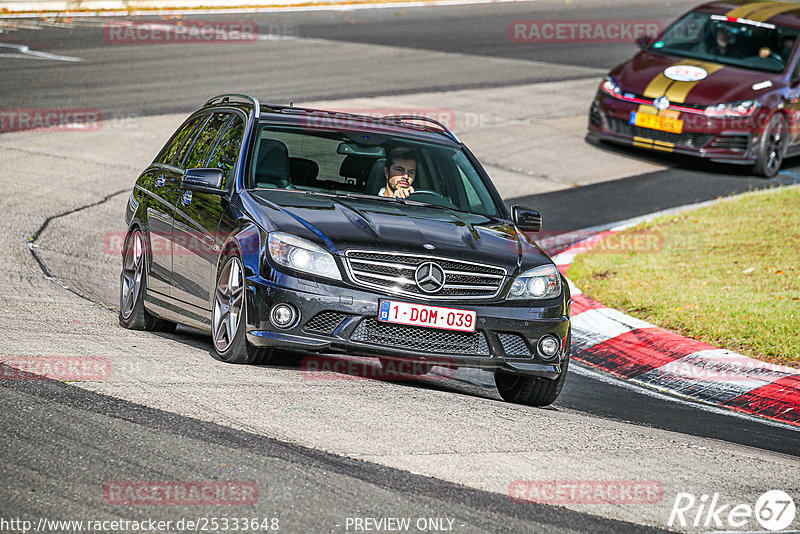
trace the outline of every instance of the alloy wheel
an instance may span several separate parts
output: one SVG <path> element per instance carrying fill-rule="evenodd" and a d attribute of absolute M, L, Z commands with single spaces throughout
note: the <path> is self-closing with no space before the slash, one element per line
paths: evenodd
<path fill-rule="evenodd" d="M 233 257 L 228 260 L 219 276 L 215 292 L 213 315 L 213 339 L 218 352 L 226 352 L 233 342 L 239 327 L 244 299 L 244 285 L 242 265 L 238 258 Z"/>
<path fill-rule="evenodd" d="M 770 174 L 776 174 L 782 164 L 784 152 L 784 146 L 786 142 L 786 138 L 784 130 L 784 122 L 779 116 L 773 120 L 767 135 L 767 158 L 766 167 Z"/>
<path fill-rule="evenodd" d="M 130 236 L 125 248 L 123 261 L 122 280 L 122 298 L 121 309 L 123 317 L 127 320 L 131 315 L 136 305 L 141 289 L 141 285 L 144 266 L 143 255 L 143 235 L 139 230 L 135 230 Z"/>

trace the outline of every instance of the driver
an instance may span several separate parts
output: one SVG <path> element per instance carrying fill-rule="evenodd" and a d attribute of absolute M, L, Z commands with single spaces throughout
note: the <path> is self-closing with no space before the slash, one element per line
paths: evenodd
<path fill-rule="evenodd" d="M 720 56 L 730 55 L 731 33 L 730 29 L 726 27 L 721 26 L 717 28 L 715 41 L 716 45 L 716 51 Z"/>
<path fill-rule="evenodd" d="M 417 158 L 412 149 L 405 147 L 397 147 L 387 154 L 384 170 L 386 182 L 386 186 L 378 192 L 378 196 L 404 198 L 415 192 L 412 186 L 416 176 Z"/>
<path fill-rule="evenodd" d="M 714 32 L 712 41 L 706 48 L 710 54 L 719 56 L 736 57 L 740 57 L 742 52 L 736 41 L 737 41 L 736 30 L 724 25 L 719 25 Z"/>

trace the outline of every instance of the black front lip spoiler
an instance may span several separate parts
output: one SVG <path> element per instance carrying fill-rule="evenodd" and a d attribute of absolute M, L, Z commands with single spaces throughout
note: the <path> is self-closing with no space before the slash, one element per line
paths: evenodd
<path fill-rule="evenodd" d="M 752 164 L 755 160 L 754 154 L 723 154 L 705 151 L 701 149 L 690 149 L 676 146 L 665 152 L 695 157 L 721 163 L 741 164 L 744 165 Z M 612 133 L 594 128 L 587 134 L 587 140 L 600 140 L 652 151 L 657 152 L 660 150 L 649 148 L 645 148 L 635 144 L 635 140 L 629 137 L 617 135 Z"/>
<path fill-rule="evenodd" d="M 561 363 L 542 363 L 505 358 L 425 353 L 349 341 L 339 340 L 329 340 L 272 331 L 254 330 L 247 333 L 247 339 L 252 345 L 267 347 L 276 347 L 319 355 L 342 355 L 374 358 L 379 355 L 413 362 L 420 361 L 447 366 L 461 366 L 489 371 L 504 371 L 550 379 L 557 379 L 561 372 Z"/>

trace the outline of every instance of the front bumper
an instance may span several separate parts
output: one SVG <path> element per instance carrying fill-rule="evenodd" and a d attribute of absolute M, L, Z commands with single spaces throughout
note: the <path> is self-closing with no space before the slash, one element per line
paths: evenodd
<path fill-rule="evenodd" d="M 756 158 L 756 148 L 760 130 L 758 126 L 760 117 L 736 118 L 711 118 L 701 114 L 681 113 L 679 117 L 684 123 L 683 131 L 679 134 L 641 127 L 630 124 L 631 113 L 640 111 L 640 105 L 611 97 L 599 91 L 590 109 L 589 124 L 589 137 L 662 152 L 668 152 L 710 159 L 714 161 L 739 164 L 752 164 Z"/>
<path fill-rule="evenodd" d="M 405 297 L 399 298 L 355 288 L 347 288 L 280 275 L 276 281 L 254 276 L 247 279 L 247 341 L 254 345 L 325 354 L 346 354 L 355 356 L 378 357 L 427 362 L 440 365 L 477 368 L 493 371 L 501 370 L 553 379 L 558 377 L 569 349 L 568 289 L 560 299 L 554 299 L 541 306 L 508 306 L 505 302 L 447 301 L 425 302 Z M 379 300 L 385 298 L 423 304 L 473 310 L 477 313 L 476 332 L 468 333 L 377 322 Z M 288 329 L 278 329 L 269 320 L 271 308 L 278 303 L 289 303 L 299 311 L 299 320 Z M 549 361 L 542 358 L 536 351 L 538 339 L 545 334 L 553 334 L 560 340 L 561 346 L 555 358 Z"/>

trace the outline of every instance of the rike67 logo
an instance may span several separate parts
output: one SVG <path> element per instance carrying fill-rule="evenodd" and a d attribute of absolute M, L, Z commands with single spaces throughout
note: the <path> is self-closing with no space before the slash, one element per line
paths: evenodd
<path fill-rule="evenodd" d="M 718 492 L 712 495 L 704 494 L 699 497 L 689 493 L 678 493 L 668 521 L 668 527 L 698 527 L 718 530 L 745 529 L 749 531 L 756 527 L 755 522 L 768 532 L 779 532 L 790 528 L 795 520 L 796 506 L 792 497 L 783 490 L 770 490 L 761 495 L 756 501 L 754 506 L 748 503 L 725 503 Z"/>

